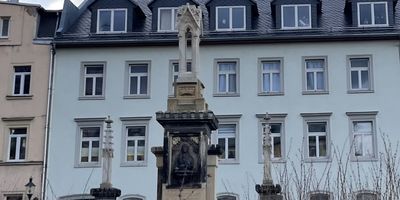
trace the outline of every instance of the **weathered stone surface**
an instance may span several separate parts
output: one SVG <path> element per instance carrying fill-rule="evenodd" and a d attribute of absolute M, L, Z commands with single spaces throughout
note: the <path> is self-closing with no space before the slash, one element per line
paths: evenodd
<path fill-rule="evenodd" d="M 165 185 L 163 187 L 163 193 L 162 195 L 164 200 L 179 200 L 183 199 L 188 200 L 206 200 L 206 189 L 205 185 L 201 185 L 201 187 L 199 188 L 183 188 L 171 189 L 167 189 Z"/>

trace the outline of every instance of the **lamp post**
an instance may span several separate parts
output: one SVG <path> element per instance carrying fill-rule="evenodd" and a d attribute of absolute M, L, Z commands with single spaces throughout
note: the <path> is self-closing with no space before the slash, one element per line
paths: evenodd
<path fill-rule="evenodd" d="M 28 199 L 29 200 L 31 200 L 31 198 L 34 192 L 36 186 L 32 181 L 33 178 L 31 177 L 30 176 L 29 181 L 25 186 L 26 188 L 26 192 Z"/>

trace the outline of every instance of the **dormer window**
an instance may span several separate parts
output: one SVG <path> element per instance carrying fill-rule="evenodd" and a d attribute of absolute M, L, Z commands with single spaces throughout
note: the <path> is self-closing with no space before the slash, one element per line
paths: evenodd
<path fill-rule="evenodd" d="M 9 33 L 9 27 L 10 17 L 0 17 L 0 38 L 7 38 Z"/>
<path fill-rule="evenodd" d="M 159 15 L 158 16 L 158 31 L 161 32 L 176 32 L 177 30 L 177 16 L 178 8 L 174 7 L 162 7 L 164 8 L 159 8 L 158 11 Z"/>
<path fill-rule="evenodd" d="M 306 29 L 311 28 L 311 5 L 309 4 L 299 4 L 297 5 L 282 5 L 281 7 L 282 19 L 281 23 L 282 25 L 282 29 Z"/>
<path fill-rule="evenodd" d="M 361 27 L 382 26 L 388 26 L 388 9 L 387 2 L 359 2 L 357 3 L 358 17 L 358 26 Z"/>
<path fill-rule="evenodd" d="M 216 30 L 219 31 L 226 31 L 245 30 L 246 28 L 246 17 L 245 6 L 218 6 L 220 7 L 216 7 Z"/>
<path fill-rule="evenodd" d="M 123 33 L 127 31 L 127 9 L 98 9 L 97 33 Z"/>

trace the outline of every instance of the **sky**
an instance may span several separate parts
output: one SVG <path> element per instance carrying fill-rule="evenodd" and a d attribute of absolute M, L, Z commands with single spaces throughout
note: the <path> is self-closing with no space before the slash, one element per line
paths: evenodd
<path fill-rule="evenodd" d="M 46 9 L 54 10 L 58 9 L 62 9 L 64 0 L 19 0 L 19 2 L 24 3 L 28 3 L 39 4 Z M 70 0 L 77 6 L 81 5 L 80 4 L 83 0 Z"/>

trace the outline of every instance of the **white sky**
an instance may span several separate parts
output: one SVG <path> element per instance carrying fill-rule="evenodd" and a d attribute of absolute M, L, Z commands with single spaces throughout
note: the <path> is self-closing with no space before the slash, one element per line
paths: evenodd
<path fill-rule="evenodd" d="M 54 10 L 55 9 L 62 9 L 64 0 L 18 0 L 22 3 L 28 3 L 39 4 L 46 9 Z M 80 4 L 83 0 L 70 0 L 77 6 L 81 5 Z"/>

